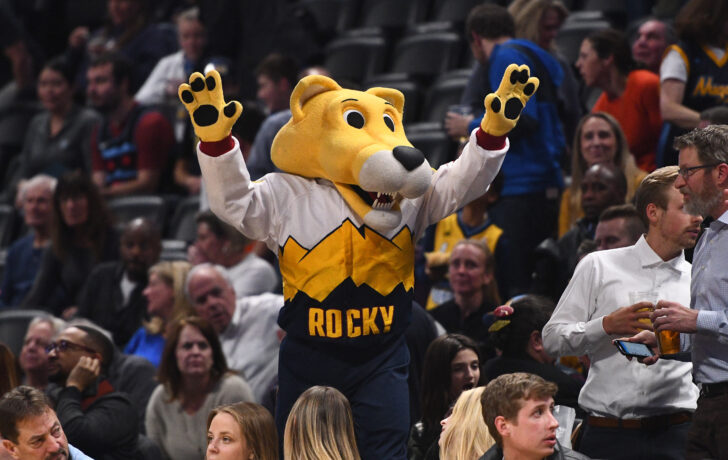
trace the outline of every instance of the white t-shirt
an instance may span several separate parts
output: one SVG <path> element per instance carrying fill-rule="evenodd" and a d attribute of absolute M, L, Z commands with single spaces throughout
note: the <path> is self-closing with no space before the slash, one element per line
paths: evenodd
<path fill-rule="evenodd" d="M 660 81 L 663 82 L 669 79 L 674 79 L 684 83 L 687 82 L 688 76 L 687 65 L 681 54 L 673 48 L 669 50 L 663 59 L 660 68 Z M 722 60 L 726 50 L 723 48 L 708 46 L 708 48 L 715 56 L 718 60 Z"/>

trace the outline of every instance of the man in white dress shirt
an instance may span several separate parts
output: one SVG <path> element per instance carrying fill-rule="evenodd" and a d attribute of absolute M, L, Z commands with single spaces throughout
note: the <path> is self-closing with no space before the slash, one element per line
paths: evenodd
<path fill-rule="evenodd" d="M 680 299 L 687 303 L 690 297 L 691 266 L 684 258 L 683 250 L 695 244 L 702 217 L 687 214 L 683 208 L 683 197 L 673 186 L 678 174 L 678 167 L 672 166 L 659 169 L 645 178 L 635 195 L 637 209 L 648 228 L 647 233 L 633 246 L 596 252 L 588 255 L 580 262 L 551 319 L 544 328 L 543 339 L 547 352 L 553 356 L 588 354 L 591 362 L 588 378 L 579 395 L 579 405 L 588 413 L 579 451 L 593 458 L 610 459 L 683 459 L 691 414 L 695 410 L 698 390 L 692 383 L 690 363 L 660 360 L 661 367 L 646 367 L 635 360 L 629 361 L 617 351 L 611 340 L 623 336 L 630 336 L 649 327 L 649 311 L 639 311 L 659 299 Z M 630 300 L 641 296 L 651 302 Z"/>
<path fill-rule="evenodd" d="M 250 385 L 257 402 L 261 402 L 264 396 L 277 378 L 279 345 L 277 318 L 284 301 L 282 296 L 268 293 L 255 296 L 250 296 L 237 300 L 233 286 L 224 267 L 207 263 L 203 263 L 193 267 L 188 274 L 185 288 L 189 299 L 198 315 L 210 322 L 217 332 L 229 367 L 238 372 Z"/>

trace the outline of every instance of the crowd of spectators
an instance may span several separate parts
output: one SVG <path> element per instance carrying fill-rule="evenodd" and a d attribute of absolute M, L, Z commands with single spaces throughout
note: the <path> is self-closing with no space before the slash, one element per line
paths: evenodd
<path fill-rule="evenodd" d="M 572 62 L 559 49 L 560 30 L 578 23 L 584 0 L 503 0 L 477 4 L 456 26 L 470 70 L 458 100 L 434 129 L 448 139 L 451 160 L 483 117 L 483 97 L 495 90 L 507 64 L 527 64 L 541 85 L 509 137 L 509 150 L 499 174 L 485 194 L 429 228 L 417 244 L 413 313 L 406 339 L 411 350 L 408 459 L 582 458 L 686 458 L 726 458 L 728 415 L 716 400 L 728 396 L 728 361 L 724 281 L 718 272 L 728 179 L 728 130 L 727 100 L 728 3 L 718 0 L 658 1 L 653 8 L 627 7 L 618 18 L 599 12 L 600 22 L 581 36 Z M 194 71 L 219 70 L 226 99 L 242 101 L 245 110 L 233 130 L 254 181 L 277 169 L 269 157 L 274 136 L 292 117 L 288 101 L 300 77 L 330 72 L 325 68 L 327 36 L 303 0 L 240 1 L 236 0 L 107 0 L 102 7 L 82 13 L 71 0 L 36 3 L 0 0 L 0 42 L 6 58 L 0 65 L 0 201 L 8 210 L 10 244 L 0 249 L 0 312 L 29 311 L 22 346 L 12 351 L 0 331 L 0 458 L 26 458 L 33 426 L 47 455 L 63 452 L 72 459 L 360 458 L 350 404 L 337 389 L 314 385 L 296 401 L 284 427 L 275 425 L 279 345 L 286 333 L 276 324 L 284 299 L 276 257 L 265 245 L 247 238 L 209 211 L 195 149 L 197 140 L 176 88 Z M 679 357 L 628 361 L 611 343 L 619 337 L 657 347 L 658 328 L 682 332 Z M 113 206 L 121 197 L 161 196 L 168 208 L 162 220 L 115 215 Z M 172 239 L 171 217 L 175 207 L 191 197 L 199 200 L 188 240 Z M 574 409 L 581 430 L 568 420 L 553 418 L 553 404 Z M 520 429 L 542 434 L 541 447 L 530 450 Z M 377 32 L 393 43 L 407 32 L 385 28 Z M 540 421 L 520 422 L 526 409 L 543 411 Z M 341 0 L 353 9 L 375 2 Z M 709 240 L 692 252 L 704 227 Z M 361 82 L 339 80 L 340 85 L 359 89 Z M 555 433 L 559 423 L 569 430 L 565 438 Z M 421 1 L 434 11 L 441 1 Z"/>

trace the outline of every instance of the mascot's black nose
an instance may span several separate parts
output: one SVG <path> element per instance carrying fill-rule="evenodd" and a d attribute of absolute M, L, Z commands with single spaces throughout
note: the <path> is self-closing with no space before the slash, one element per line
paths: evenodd
<path fill-rule="evenodd" d="M 407 171 L 412 171 L 424 162 L 424 154 L 419 150 L 415 148 L 406 146 L 398 146 L 393 149 L 393 156 L 404 166 Z"/>

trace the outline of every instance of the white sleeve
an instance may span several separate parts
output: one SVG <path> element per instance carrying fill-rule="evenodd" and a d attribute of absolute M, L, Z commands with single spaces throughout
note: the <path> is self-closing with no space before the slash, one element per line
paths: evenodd
<path fill-rule="evenodd" d="M 599 289 L 598 269 L 594 254 L 590 254 L 579 263 L 566 289 L 562 295 L 554 312 L 543 330 L 543 342 L 547 352 L 554 357 L 589 354 L 592 349 L 602 344 L 608 336 L 604 330 L 602 324 L 603 317 L 594 317 L 596 299 Z"/>
<path fill-rule="evenodd" d="M 167 67 L 165 60 L 160 60 L 155 66 L 152 71 L 134 97 L 135 100 L 142 104 L 148 105 L 152 105 L 161 103 L 164 97 L 164 92 L 167 79 L 166 77 Z"/>
<path fill-rule="evenodd" d="M 274 174 L 265 177 L 258 181 L 251 182 L 249 173 L 245 165 L 238 140 L 233 137 L 234 143 L 233 149 L 217 157 L 213 157 L 203 153 L 198 145 L 198 158 L 205 183 L 207 199 L 211 210 L 220 218 L 237 229 L 249 238 L 275 244 L 274 231 L 274 223 L 279 221 L 276 203 L 269 183 Z"/>
<path fill-rule="evenodd" d="M 483 195 L 486 191 L 500 169 L 510 145 L 508 138 L 503 149 L 491 151 L 481 148 L 477 143 L 476 131 L 481 128 L 477 128 L 470 134 L 470 139 L 459 158 L 454 161 L 441 166 L 433 175 L 430 187 L 422 198 L 422 208 L 416 228 L 423 229 L 451 214 L 464 205 Z"/>
<path fill-rule="evenodd" d="M 683 56 L 673 47 L 672 47 L 664 57 L 660 67 L 660 82 L 663 82 L 669 79 L 677 80 L 686 83 L 688 77 L 687 64 Z"/>

